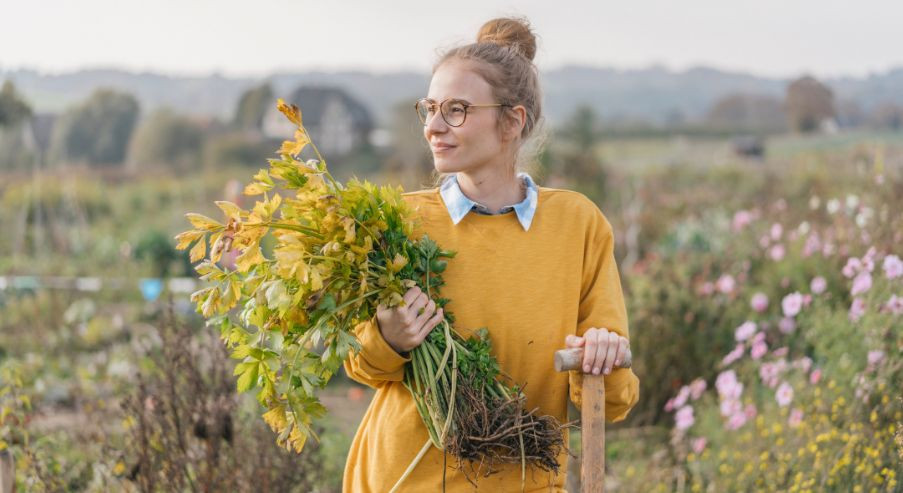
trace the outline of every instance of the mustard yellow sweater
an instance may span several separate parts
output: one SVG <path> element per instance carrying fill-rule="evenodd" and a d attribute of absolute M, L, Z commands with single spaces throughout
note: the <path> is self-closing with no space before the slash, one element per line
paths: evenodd
<path fill-rule="evenodd" d="M 528 407 L 566 422 L 568 397 L 579 407 L 582 375 L 577 372 L 559 373 L 553 367 L 553 352 L 563 348 L 567 334 L 582 335 L 590 327 L 603 327 L 628 337 L 627 316 L 614 255 L 612 226 L 593 202 L 576 191 L 539 187 L 535 214 L 528 232 L 523 229 L 514 212 L 497 215 L 468 214 L 454 226 L 437 188 L 406 193 L 403 198 L 417 210 L 421 222 L 413 238 L 427 234 L 444 249 L 457 251 L 443 274 L 446 284 L 439 295 L 452 300 L 445 308 L 456 317 L 455 329 L 466 337 L 479 327 L 488 327 L 494 354 L 503 371 L 524 387 Z M 350 378 L 377 389 L 351 445 L 344 473 L 343 491 L 347 493 L 388 493 L 429 437 L 407 389 L 402 384 L 404 364 L 411 360 L 396 353 L 382 337 L 375 318 L 354 328 L 363 348 L 344 362 Z M 605 378 L 607 419 L 614 422 L 623 420 L 639 399 L 639 380 L 631 369 L 617 369 Z M 443 454 L 432 446 L 399 490 L 405 492 L 441 492 Z M 497 493 L 521 491 L 521 465 L 498 466 L 500 472 L 478 479 L 478 491 Z M 560 473 L 556 476 L 536 468 L 527 468 L 527 491 L 564 491 L 568 457 L 564 452 L 559 457 Z M 474 492 L 474 488 L 456 468 L 456 458 L 447 456 L 446 492 Z"/>

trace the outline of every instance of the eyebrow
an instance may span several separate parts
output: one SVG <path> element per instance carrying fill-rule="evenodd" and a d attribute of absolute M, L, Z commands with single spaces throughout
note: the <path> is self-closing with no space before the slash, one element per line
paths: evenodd
<path fill-rule="evenodd" d="M 453 101 L 461 102 L 467 105 L 471 105 L 470 101 L 467 100 L 462 98 L 447 98 Z M 432 103 L 438 103 L 437 101 L 431 98 L 427 97 L 424 97 L 426 98 L 422 98 Z"/>

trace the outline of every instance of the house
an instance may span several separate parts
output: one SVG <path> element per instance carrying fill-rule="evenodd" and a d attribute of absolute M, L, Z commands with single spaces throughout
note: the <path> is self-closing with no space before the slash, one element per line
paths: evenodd
<path fill-rule="evenodd" d="M 340 88 L 319 86 L 301 86 L 284 99 L 286 103 L 297 105 L 301 110 L 304 125 L 318 149 L 325 157 L 345 155 L 369 143 L 369 136 L 374 126 L 369 112 L 365 106 Z M 261 130 L 265 137 L 279 140 L 291 138 L 295 130 L 294 125 L 283 116 L 273 104 L 269 108 L 262 119 Z"/>

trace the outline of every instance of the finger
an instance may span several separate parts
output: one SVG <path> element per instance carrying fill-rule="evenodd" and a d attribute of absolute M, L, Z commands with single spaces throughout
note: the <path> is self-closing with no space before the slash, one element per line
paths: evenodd
<path fill-rule="evenodd" d="M 615 332 L 610 332 L 608 335 L 608 347 L 604 365 L 604 370 L 605 374 L 610 374 L 613 367 L 620 342 L 619 341 L 620 337 Z"/>
<path fill-rule="evenodd" d="M 606 329 L 601 329 L 597 334 L 597 340 L 595 358 L 592 370 L 593 374 L 596 375 L 600 374 L 605 361 L 605 357 L 608 349 L 608 333 Z"/>
<path fill-rule="evenodd" d="M 583 346 L 585 339 L 582 337 L 574 335 L 568 335 L 565 339 L 565 346 L 571 348 L 578 348 Z"/>
<path fill-rule="evenodd" d="M 627 339 L 622 336 L 619 338 L 618 351 L 616 355 L 614 364 L 617 368 L 624 363 L 627 354 L 629 343 L 628 339 Z"/>
<path fill-rule="evenodd" d="M 412 317 L 412 320 L 416 319 L 420 314 L 419 312 L 421 308 L 425 307 L 430 300 L 428 298 L 425 293 L 421 293 L 415 298 L 407 308 L 407 310 Z"/>
<path fill-rule="evenodd" d="M 436 309 L 436 305 L 433 300 L 429 300 L 429 301 L 425 306 L 423 312 L 416 318 L 413 325 L 419 328 L 423 326 L 434 314 Z"/>
<path fill-rule="evenodd" d="M 434 328 L 442 322 L 444 313 L 441 308 L 435 312 L 431 318 L 427 320 L 417 338 L 418 341 L 422 342 L 429 334 Z"/>
<path fill-rule="evenodd" d="M 411 288 L 407 291 L 403 297 L 404 302 L 405 300 L 405 305 L 409 305 L 418 295 L 422 293 L 422 292 L 418 286 L 416 286 Z"/>
<path fill-rule="evenodd" d="M 590 373 L 595 361 L 598 342 L 597 341 L 596 329 L 590 328 L 584 335 L 585 343 L 583 359 L 583 369 L 584 373 Z"/>

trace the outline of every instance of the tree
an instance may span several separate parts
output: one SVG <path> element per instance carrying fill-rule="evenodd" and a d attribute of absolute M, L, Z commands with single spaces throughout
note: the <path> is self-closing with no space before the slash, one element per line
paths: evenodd
<path fill-rule="evenodd" d="M 187 171 L 200 168 L 201 151 L 204 140 L 204 132 L 200 125 L 166 108 L 155 111 L 138 128 L 129 151 L 128 168 L 162 165 L 182 171 Z"/>
<path fill-rule="evenodd" d="M 50 150 L 51 161 L 60 162 L 86 162 L 92 164 L 121 164 L 124 160 L 131 136 L 139 114 L 139 106 L 137 101 L 132 95 L 108 89 L 98 89 L 84 102 L 66 111 L 55 126 L 51 139 Z"/>
<path fill-rule="evenodd" d="M 789 127 L 798 132 L 810 132 L 818 130 L 823 121 L 836 116 L 833 92 L 826 86 L 810 76 L 805 76 L 794 81 L 789 84 L 786 95 L 785 106 Z"/>
<path fill-rule="evenodd" d="M 562 127 L 559 132 L 562 149 L 557 155 L 557 164 L 553 164 L 552 173 L 556 173 L 561 175 L 571 182 L 579 189 L 592 197 L 602 192 L 605 186 L 605 175 L 604 162 L 597 156 L 596 148 L 600 138 L 598 119 L 594 110 L 589 105 L 581 105 L 575 109 L 574 113 L 571 117 Z"/>
<path fill-rule="evenodd" d="M 784 128 L 785 122 L 781 100 L 768 95 L 744 93 L 731 93 L 717 100 L 706 115 L 706 120 L 711 126 L 740 130 L 780 130 Z"/>
<path fill-rule="evenodd" d="M 900 130 L 903 126 L 903 106 L 900 106 L 890 101 L 885 101 L 874 108 L 870 116 L 870 122 L 874 127 L 895 130 Z"/>
<path fill-rule="evenodd" d="M 30 107 L 18 93 L 12 81 L 6 80 L 0 90 L 0 127 L 12 127 L 31 116 L 32 111 Z"/>
<path fill-rule="evenodd" d="M 236 109 L 234 123 L 237 128 L 259 130 L 266 112 L 273 100 L 273 92 L 271 86 L 267 83 L 250 89 L 242 94 Z"/>

